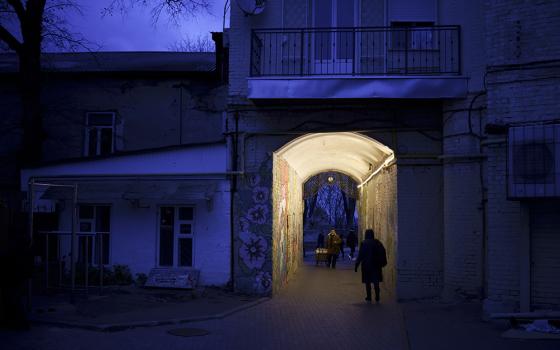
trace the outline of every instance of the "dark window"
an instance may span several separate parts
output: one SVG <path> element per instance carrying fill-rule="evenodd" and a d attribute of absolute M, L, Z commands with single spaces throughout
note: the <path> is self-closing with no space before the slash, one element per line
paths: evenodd
<path fill-rule="evenodd" d="M 94 207 L 90 205 L 80 205 L 79 208 L 79 218 L 82 219 L 93 219 L 94 217 Z"/>
<path fill-rule="evenodd" d="M 90 156 L 99 155 L 105 155 L 114 152 L 115 116 L 114 112 L 97 112 L 93 113 L 88 113 L 86 119 L 86 155 Z"/>
<path fill-rule="evenodd" d="M 192 266 L 192 247 L 192 238 L 180 238 L 179 241 L 179 253 L 178 251 L 179 257 L 179 266 Z"/>
<path fill-rule="evenodd" d="M 187 221 L 193 220 L 193 208 L 191 207 L 183 207 L 179 208 L 179 220 L 189 220 Z"/>
<path fill-rule="evenodd" d="M 437 49 L 437 42 L 435 39 L 435 33 L 433 28 L 434 24 L 433 22 L 392 22 L 391 25 L 392 29 L 391 34 L 391 49 L 395 50 L 404 49 Z"/>
<path fill-rule="evenodd" d="M 183 234 L 191 234 L 192 232 L 192 228 L 191 224 L 180 224 L 180 233 Z"/>
<path fill-rule="evenodd" d="M 193 231 L 194 207 L 166 207 L 160 207 L 160 225 L 159 232 L 160 236 L 159 253 L 159 266 L 192 266 L 194 258 L 193 251 Z"/>
<path fill-rule="evenodd" d="M 79 221 L 78 225 L 79 229 L 78 249 L 79 251 L 78 261 L 84 262 L 87 254 L 88 263 L 93 264 L 99 264 L 100 260 L 99 252 L 102 252 L 102 264 L 109 264 L 110 240 L 110 206 L 104 205 L 80 205 L 78 209 L 79 213 Z"/>
<path fill-rule="evenodd" d="M 160 210 L 160 240 L 159 265 L 164 266 L 173 266 L 174 232 L 174 207 L 162 207 Z"/>

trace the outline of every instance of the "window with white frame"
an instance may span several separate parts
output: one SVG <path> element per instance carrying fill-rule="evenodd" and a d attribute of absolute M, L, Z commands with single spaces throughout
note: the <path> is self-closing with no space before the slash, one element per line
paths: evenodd
<path fill-rule="evenodd" d="M 85 155 L 88 156 L 104 155 L 112 153 L 115 151 L 115 112 L 88 112 L 86 115 L 85 149 Z"/>
<path fill-rule="evenodd" d="M 194 256 L 193 252 L 194 244 L 194 208 L 189 206 L 161 206 L 159 213 L 159 265 L 173 267 L 192 267 L 194 263 Z"/>
<path fill-rule="evenodd" d="M 78 210 L 79 221 L 78 244 L 78 261 L 82 263 L 87 262 L 90 264 L 98 265 L 100 263 L 104 265 L 109 264 L 110 240 L 110 206 L 106 205 L 98 205 L 80 204 Z"/>

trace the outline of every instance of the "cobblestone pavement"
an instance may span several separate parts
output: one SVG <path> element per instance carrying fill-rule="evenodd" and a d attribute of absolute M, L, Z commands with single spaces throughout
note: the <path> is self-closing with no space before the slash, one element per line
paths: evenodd
<path fill-rule="evenodd" d="M 545 350 L 560 349 L 560 343 L 556 341 L 529 341 L 506 339 L 499 337 L 504 328 L 480 322 L 480 303 L 451 305 L 423 303 L 409 303 L 399 304 L 393 301 L 387 290 L 382 289 L 382 299 L 380 304 L 368 304 L 364 302 L 365 293 L 358 273 L 353 273 L 351 262 L 343 262 L 334 271 L 322 266 L 306 265 L 300 269 L 293 280 L 273 299 L 225 318 L 187 324 L 133 329 L 110 333 L 51 327 L 34 327 L 30 332 L 12 332 L 0 331 L 0 349 L 61 349 L 83 350 L 122 349 L 283 349 L 316 349 L 435 350 L 461 349 L 492 350 L 504 349 L 529 350 Z M 166 331 L 183 327 L 201 328 L 211 332 L 206 336 L 187 338 L 170 335 Z"/>
<path fill-rule="evenodd" d="M 354 273 L 351 263 L 340 263 L 335 271 L 322 266 L 304 266 L 284 290 L 271 300 L 223 319 L 181 325 L 134 329 L 112 333 L 104 333 L 80 330 L 48 327 L 35 327 L 31 332 L 0 332 L 0 339 L 3 349 L 104 349 L 114 348 L 129 349 L 299 349 L 389 349 L 393 350 L 408 349 L 406 333 L 400 306 L 392 301 L 384 289 L 381 304 L 368 304 L 364 302 L 365 293 L 358 273 Z M 167 330 L 179 327 L 193 327 L 207 329 L 211 334 L 201 337 L 184 338 L 166 334 Z"/>

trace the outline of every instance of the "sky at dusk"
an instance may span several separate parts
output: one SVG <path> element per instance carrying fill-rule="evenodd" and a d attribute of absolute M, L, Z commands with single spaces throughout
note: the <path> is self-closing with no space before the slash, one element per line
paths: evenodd
<path fill-rule="evenodd" d="M 209 35 L 209 31 L 222 31 L 222 23 L 224 0 L 211 0 L 212 4 L 211 13 L 202 12 L 197 18 L 186 18 L 177 24 L 172 23 L 164 12 L 154 27 L 149 7 L 136 6 L 123 16 L 119 13 L 103 17 L 102 10 L 106 7 L 110 0 L 76 0 L 82 8 L 82 14 L 70 13 L 68 19 L 73 31 L 81 33 L 87 39 L 96 45 L 102 51 L 168 51 L 172 44 L 187 36 L 195 38 L 201 35 Z M 226 26 L 230 25 L 226 20 Z"/>

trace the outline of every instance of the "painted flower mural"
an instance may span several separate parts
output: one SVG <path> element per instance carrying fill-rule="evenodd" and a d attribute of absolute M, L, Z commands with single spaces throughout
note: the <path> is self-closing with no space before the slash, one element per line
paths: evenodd
<path fill-rule="evenodd" d="M 245 217 L 240 217 L 239 220 L 239 232 L 247 232 L 249 231 L 249 227 L 250 223 L 248 219 Z"/>
<path fill-rule="evenodd" d="M 265 187 L 260 186 L 253 188 L 253 201 L 256 203 L 266 203 L 269 198 L 269 189 Z"/>
<path fill-rule="evenodd" d="M 237 204 L 234 209 L 236 236 L 235 242 L 236 248 L 236 288 L 249 293 L 268 294 L 272 291 L 272 252 L 271 229 L 272 221 L 271 210 L 272 160 L 268 159 L 262 163 L 257 172 L 247 173 L 236 194 Z"/>
<path fill-rule="evenodd" d="M 266 223 L 269 209 L 266 205 L 260 204 L 256 204 L 256 205 L 249 209 L 247 215 L 247 217 L 252 223 L 261 225 Z"/>
<path fill-rule="evenodd" d="M 259 174 L 255 173 L 253 173 L 248 175 L 248 181 L 250 186 L 253 187 L 258 186 L 260 183 L 261 178 Z"/>
<path fill-rule="evenodd" d="M 264 237 L 255 235 L 255 234 L 247 232 L 240 232 L 240 238 L 242 243 L 239 249 L 239 255 L 241 259 L 246 266 L 251 269 L 261 269 L 265 261 L 268 244 Z"/>
<path fill-rule="evenodd" d="M 272 278 L 270 273 L 268 272 L 259 272 L 255 277 L 254 283 L 253 287 L 256 292 L 261 293 L 267 293 L 271 291 L 272 285 Z"/>

